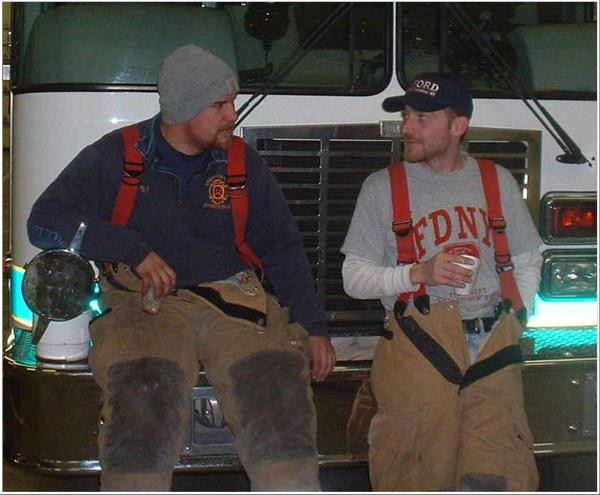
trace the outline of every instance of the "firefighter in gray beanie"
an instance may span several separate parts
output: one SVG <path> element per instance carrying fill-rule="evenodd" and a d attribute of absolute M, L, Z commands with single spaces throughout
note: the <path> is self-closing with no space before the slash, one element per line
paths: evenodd
<path fill-rule="evenodd" d="M 225 62 L 207 50 L 194 45 L 187 45 L 174 51 L 163 61 L 157 82 L 160 108 L 163 122 L 169 125 L 179 125 L 184 123 L 224 96 L 239 92 L 239 88 L 235 73 Z"/>
<path fill-rule="evenodd" d="M 43 249 L 64 247 L 60 240 L 70 239 L 84 217 L 88 226 L 80 254 L 104 268 L 100 276 L 103 314 L 91 322 L 88 364 L 103 394 L 98 446 L 101 491 L 161 493 L 171 488 L 173 472 L 192 432 L 193 393 L 201 363 L 227 424 L 236 439 L 236 449 L 254 492 L 310 492 L 320 490 L 316 432 L 316 416 L 310 380 L 323 381 L 335 366 L 335 351 L 328 336 L 325 310 L 319 298 L 301 234 L 280 187 L 264 159 L 233 132 L 238 117 L 235 105 L 238 89 L 235 71 L 217 56 L 197 46 L 187 44 L 165 58 L 157 79 L 161 111 L 149 119 L 112 131 L 84 148 L 34 204 L 28 222 L 31 243 Z M 262 272 L 272 288 L 268 293 L 261 281 Z"/>

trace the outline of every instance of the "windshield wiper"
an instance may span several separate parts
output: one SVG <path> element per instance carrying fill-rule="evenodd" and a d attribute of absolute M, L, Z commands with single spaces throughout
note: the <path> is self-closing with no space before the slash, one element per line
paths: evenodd
<path fill-rule="evenodd" d="M 317 42 L 324 36 L 340 17 L 354 7 L 352 2 L 341 3 L 327 15 L 311 33 L 300 46 L 265 83 L 262 87 L 257 90 L 238 110 L 238 119 L 236 123 L 236 128 L 251 113 L 285 77 L 304 57 Z"/>
<path fill-rule="evenodd" d="M 515 72 L 502 56 L 494 47 L 459 4 L 455 3 L 445 3 L 448 9 L 482 51 L 485 56 L 491 63 L 497 74 L 507 85 L 509 89 L 515 92 L 555 140 L 565 153 L 557 156 L 556 160 L 562 163 L 568 163 L 579 164 L 586 163 L 591 167 L 591 163 L 583 154 L 579 147 L 532 93 L 525 83 L 517 76 Z"/>

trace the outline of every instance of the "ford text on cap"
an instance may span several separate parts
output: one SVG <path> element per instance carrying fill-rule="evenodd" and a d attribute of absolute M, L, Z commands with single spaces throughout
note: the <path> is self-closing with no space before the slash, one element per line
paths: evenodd
<path fill-rule="evenodd" d="M 382 107 L 386 112 L 397 112 L 403 110 L 407 105 L 421 112 L 432 112 L 441 110 L 445 108 L 450 108 L 460 114 L 470 118 L 473 110 L 472 97 L 470 91 L 460 80 L 457 76 L 447 73 L 427 73 L 419 76 L 412 82 L 405 95 L 390 97 L 384 100 Z"/>

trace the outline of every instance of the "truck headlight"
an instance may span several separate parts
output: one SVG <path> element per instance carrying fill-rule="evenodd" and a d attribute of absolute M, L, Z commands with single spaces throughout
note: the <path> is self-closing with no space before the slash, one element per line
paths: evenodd
<path fill-rule="evenodd" d="M 578 250 L 572 249 L 558 249 L 554 250 L 548 250 L 543 253 L 542 279 L 539 294 L 544 299 L 578 299 L 593 298 L 597 296 L 597 258 L 595 250 L 591 249 Z"/>

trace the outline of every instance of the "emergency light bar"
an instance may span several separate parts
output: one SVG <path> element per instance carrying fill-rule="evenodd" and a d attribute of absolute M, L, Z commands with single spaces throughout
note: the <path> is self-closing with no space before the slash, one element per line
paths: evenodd
<path fill-rule="evenodd" d="M 585 299 L 597 297 L 597 258 L 595 250 L 591 249 L 578 250 L 570 249 L 558 249 L 556 250 L 547 250 L 543 254 L 542 278 L 539 293 L 542 298 L 547 300 L 562 299 Z"/>
<path fill-rule="evenodd" d="M 595 244 L 597 237 L 597 196 L 595 192 L 553 192 L 547 194 L 542 198 L 541 219 L 541 227 L 540 232 L 545 241 L 549 244 Z"/>

